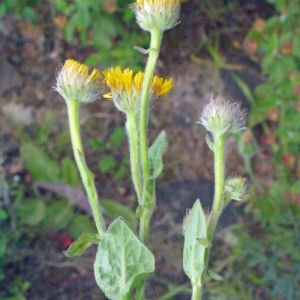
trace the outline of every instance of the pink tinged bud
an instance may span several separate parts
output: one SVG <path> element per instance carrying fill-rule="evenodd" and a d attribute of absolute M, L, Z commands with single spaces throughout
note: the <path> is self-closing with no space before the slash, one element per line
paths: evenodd
<path fill-rule="evenodd" d="M 204 107 L 198 123 L 202 124 L 206 129 L 214 134 L 218 135 L 223 134 L 234 134 L 245 129 L 246 129 L 246 111 L 241 109 L 241 104 L 237 102 L 232 102 L 226 101 L 218 96 L 216 99 L 211 98 L 210 100 Z"/>

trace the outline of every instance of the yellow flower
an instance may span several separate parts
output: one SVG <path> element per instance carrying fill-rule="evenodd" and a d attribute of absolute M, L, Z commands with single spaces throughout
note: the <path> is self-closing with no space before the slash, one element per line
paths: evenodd
<path fill-rule="evenodd" d="M 105 77 L 105 81 L 109 88 L 111 92 L 104 95 L 105 98 L 112 99 L 119 110 L 124 112 L 131 111 L 136 111 L 139 109 L 141 93 L 144 76 L 143 72 L 139 72 L 133 76 L 133 71 L 127 68 L 123 72 L 119 66 L 115 68 L 111 68 L 103 72 Z M 167 80 L 154 76 L 151 86 L 150 91 L 150 101 L 157 99 L 160 96 L 167 94 L 173 87 L 173 83 L 172 79 Z"/>
<path fill-rule="evenodd" d="M 160 29 L 164 31 L 169 29 L 173 27 L 177 24 L 179 18 L 180 6 L 180 0 L 137 0 L 131 7 L 136 15 L 137 21 L 141 28 L 147 31 L 151 31 L 153 29 Z"/>
<path fill-rule="evenodd" d="M 153 81 L 152 79 L 152 84 L 151 88 L 153 92 L 154 96 L 154 98 L 165 95 L 166 94 L 174 87 L 172 79 L 166 80 L 157 76 L 154 76 Z"/>
<path fill-rule="evenodd" d="M 54 88 L 66 101 L 79 101 L 80 103 L 84 103 L 91 102 L 99 98 L 100 93 L 101 81 L 101 76 L 98 70 L 94 69 L 89 75 L 89 68 L 83 64 L 81 64 L 74 60 L 68 59 L 60 69 L 57 75 L 57 82 Z"/>

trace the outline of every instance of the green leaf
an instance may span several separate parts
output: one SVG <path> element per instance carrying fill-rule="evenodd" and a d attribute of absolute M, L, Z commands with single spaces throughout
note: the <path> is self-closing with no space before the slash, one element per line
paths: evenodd
<path fill-rule="evenodd" d="M 205 247 L 206 248 L 210 248 L 211 246 L 211 244 L 207 238 L 197 238 L 198 243 Z"/>
<path fill-rule="evenodd" d="M 45 206 L 44 202 L 38 199 L 32 198 L 31 199 L 27 199 L 21 202 L 17 207 L 16 211 L 21 223 L 31 225 L 36 225 L 42 221 L 45 216 L 46 209 Z"/>
<path fill-rule="evenodd" d="M 56 231 L 58 231 L 64 228 L 69 224 L 72 219 L 74 211 L 73 208 L 70 207 L 66 201 L 58 201 L 54 204 L 47 207 L 45 218 L 43 220 L 41 224 L 44 228 L 48 230 L 50 229 Z"/>
<path fill-rule="evenodd" d="M 81 182 L 76 164 L 69 158 L 64 158 L 61 163 L 62 167 L 62 180 L 67 184 L 72 186 L 73 187 L 79 187 L 81 184 Z"/>
<path fill-rule="evenodd" d="M 206 247 L 199 243 L 199 239 L 203 241 L 206 237 L 207 232 L 205 215 L 202 208 L 199 200 L 197 200 L 194 205 L 186 219 L 184 229 L 185 241 L 184 239 L 183 260 L 183 267 L 186 275 L 190 278 L 191 282 L 201 284 L 201 276 L 204 270 L 205 266 L 204 256 Z"/>
<path fill-rule="evenodd" d="M 108 173 L 113 169 L 116 164 L 116 161 L 113 155 L 106 155 L 99 161 L 98 166 L 99 168 L 102 173 Z"/>
<path fill-rule="evenodd" d="M 97 232 L 94 222 L 89 218 L 86 216 L 81 214 L 77 214 L 73 219 L 69 225 L 68 228 L 68 232 L 70 235 L 72 237 L 76 239 L 80 237 L 81 235 L 85 233 L 90 234 L 96 234 Z"/>
<path fill-rule="evenodd" d="M 62 0 L 56 0 L 54 3 L 58 11 L 65 13 L 65 12 L 68 8 L 68 3 L 66 1 Z"/>
<path fill-rule="evenodd" d="M 224 278 L 218 274 L 210 270 L 207 270 L 207 275 L 211 278 L 218 281 L 224 280 Z"/>
<path fill-rule="evenodd" d="M 84 157 L 82 153 L 78 150 L 77 149 L 78 153 L 79 161 L 81 165 L 84 169 L 84 175 L 81 175 L 86 177 L 86 184 L 90 187 L 92 184 L 93 179 L 94 181 L 94 175 L 89 169 L 87 165 Z"/>
<path fill-rule="evenodd" d="M 149 149 L 149 161 L 152 174 L 151 179 L 153 179 L 157 178 L 160 174 L 163 168 L 162 156 L 164 154 L 168 147 L 168 141 L 165 130 L 164 132 L 163 130 L 157 137 L 156 139 Z"/>
<path fill-rule="evenodd" d="M 77 21 L 80 29 L 82 30 L 86 30 L 88 27 L 90 23 L 91 17 L 89 12 L 87 8 L 81 5 L 80 10 L 78 10 L 78 14 Z"/>
<path fill-rule="evenodd" d="M 126 137 L 126 135 L 123 127 L 119 126 L 113 130 L 113 131 L 110 136 L 110 141 L 113 146 L 117 148 L 118 147 L 123 143 Z"/>
<path fill-rule="evenodd" d="M 146 277 L 148 276 L 148 273 L 141 273 L 137 275 L 132 277 L 127 283 L 125 286 L 125 287 L 120 296 L 120 300 L 132 300 L 132 296 L 130 292 L 134 289 L 132 288 L 136 288 L 138 289 L 141 284 Z"/>
<path fill-rule="evenodd" d="M 101 139 L 93 138 L 95 139 L 90 139 L 89 142 L 90 146 L 91 146 L 97 150 L 103 150 L 105 149 L 105 145 L 104 141 L 101 140 Z"/>
<path fill-rule="evenodd" d="M 3 209 L 0 209 L 0 221 L 6 220 L 9 216 L 7 212 Z"/>
<path fill-rule="evenodd" d="M 132 288 L 137 285 L 142 276 L 154 271 L 154 256 L 147 247 L 142 244 L 130 228 L 126 224 L 123 220 L 119 218 L 112 223 L 100 242 L 94 266 L 95 276 L 97 284 L 109 299 L 118 300 L 131 299 L 129 295 Z"/>
<path fill-rule="evenodd" d="M 243 94 L 245 96 L 249 103 L 253 104 L 254 102 L 254 98 L 253 94 L 251 90 L 244 80 L 242 80 L 240 76 L 239 76 L 235 73 L 234 72 L 230 72 L 231 77 L 232 76 L 236 83 L 239 87 Z"/>
<path fill-rule="evenodd" d="M 72 40 L 74 35 L 78 20 L 77 21 L 78 16 L 77 14 L 73 14 L 69 20 L 69 21 L 65 29 L 65 38 L 68 43 L 70 43 Z"/>
<path fill-rule="evenodd" d="M 37 147 L 33 144 L 29 143 L 26 143 L 21 146 L 20 152 L 21 150 L 21 157 L 27 170 L 30 172 L 33 177 L 34 181 L 43 181 L 56 182 L 60 182 L 60 165 L 50 158 L 41 148 Z"/>
<path fill-rule="evenodd" d="M 85 250 L 93 244 L 96 244 L 100 242 L 100 241 L 97 235 L 95 234 L 83 233 L 78 239 L 72 243 L 68 249 L 69 250 L 64 251 L 64 254 L 68 257 L 81 256 L 85 251 Z"/>
<path fill-rule="evenodd" d="M 121 217 L 125 219 L 134 229 L 136 229 L 138 225 L 138 220 L 135 214 L 129 208 L 122 204 L 118 202 L 112 200 L 106 199 L 101 199 L 100 201 L 100 205 L 102 206 L 104 213 L 106 213 L 110 218 L 115 219 L 119 217 Z"/>

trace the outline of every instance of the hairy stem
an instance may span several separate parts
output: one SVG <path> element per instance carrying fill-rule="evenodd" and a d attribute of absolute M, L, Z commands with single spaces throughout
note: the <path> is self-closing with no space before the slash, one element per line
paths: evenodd
<path fill-rule="evenodd" d="M 68 114 L 69 123 L 71 139 L 73 151 L 76 163 L 84 185 L 92 211 L 93 216 L 100 239 L 103 235 L 105 230 L 105 225 L 102 213 L 101 212 L 97 191 L 95 186 L 94 177 L 93 173 L 87 168 L 86 161 L 83 148 L 80 134 L 79 117 L 79 101 L 72 100 L 67 102 Z"/>
<path fill-rule="evenodd" d="M 212 243 L 217 224 L 218 221 L 223 208 L 224 202 L 224 196 L 225 174 L 225 163 L 224 159 L 225 149 L 225 143 L 226 137 L 223 133 L 218 135 L 214 135 L 213 139 L 214 141 L 214 149 L 213 147 L 214 155 L 214 162 L 215 184 L 214 199 L 212 209 L 210 215 L 209 222 L 207 230 L 207 239 L 212 246 Z M 205 267 L 204 271 L 202 275 L 202 283 L 206 273 L 206 271 L 208 264 L 210 252 L 210 247 L 205 249 Z"/>
<path fill-rule="evenodd" d="M 143 187 L 141 203 L 140 204 L 143 210 L 143 212 L 140 217 L 140 238 L 142 242 L 146 242 L 148 238 L 149 230 L 149 226 L 153 210 L 155 206 L 155 194 L 150 192 L 152 183 L 149 179 L 150 175 L 149 165 L 148 150 L 147 129 L 148 121 L 149 93 L 157 60 L 159 54 L 162 36 L 162 32 L 161 29 L 153 29 L 151 32 L 151 38 L 149 51 L 149 55 L 147 63 L 145 70 L 141 96 L 140 123 L 140 152 L 142 169 Z"/>
<path fill-rule="evenodd" d="M 202 295 L 202 285 L 198 286 L 200 285 L 196 283 L 194 284 L 192 284 L 192 296 L 191 300 L 200 300 Z"/>
<path fill-rule="evenodd" d="M 141 204 L 142 192 L 142 182 L 140 170 L 140 161 L 139 150 L 140 152 L 139 146 L 138 135 L 139 137 L 138 130 L 138 122 L 137 115 L 135 112 L 131 111 L 127 113 L 127 118 L 126 127 L 129 141 L 130 157 L 131 173 L 133 182 L 138 199 L 139 204 Z"/>

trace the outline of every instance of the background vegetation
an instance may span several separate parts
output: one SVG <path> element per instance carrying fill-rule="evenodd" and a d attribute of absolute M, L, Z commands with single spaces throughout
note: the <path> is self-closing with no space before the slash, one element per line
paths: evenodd
<path fill-rule="evenodd" d="M 216 269 L 220 269 L 225 281 L 208 283 L 209 299 L 286 299 L 296 299 L 300 292 L 300 150 L 300 2 L 295 0 L 267 0 L 273 13 L 266 18 L 257 17 L 250 28 L 230 28 L 243 39 L 239 47 L 231 45 L 237 51 L 244 52 L 261 70 L 264 80 L 254 91 L 235 72 L 233 77 L 250 105 L 249 122 L 250 131 L 238 138 L 239 150 L 245 161 L 245 172 L 249 175 L 251 196 L 244 209 L 246 222 L 231 227 L 232 238 L 216 250 L 214 264 Z M 19 128 L 11 124 L 20 142 L 20 155 L 25 166 L 33 179 L 31 184 L 27 184 L 23 177 L 11 177 L 1 165 L 0 184 L 1 199 L 0 206 L 0 299 L 25 299 L 31 284 L 24 276 L 28 267 L 24 258 L 28 259 L 28 249 L 39 247 L 54 233 L 61 250 L 66 249 L 72 241 L 84 231 L 95 232 L 87 212 L 75 206 L 64 187 L 68 186 L 78 190 L 81 186 L 74 164 L 70 158 L 68 135 L 65 131 L 53 139 L 53 116 L 45 115 L 44 121 L 33 128 Z M 11 16 L 27 23 L 42 22 L 41 17 L 46 5 L 54 24 L 63 32 L 65 42 L 83 48 L 88 54 L 85 62 L 90 65 L 101 64 L 102 68 L 119 65 L 139 69 L 142 64 L 142 57 L 133 50 L 132 45 L 145 46 L 148 36 L 137 31 L 132 11 L 128 8 L 129 0 L 76 0 L 72 1 L 56 0 L 46 2 L 31 0 L 4 0 L 0 5 L 0 17 L 2 21 Z M 215 81 L 219 79 L 221 69 L 231 69 L 222 58 L 222 40 L 228 28 L 226 16 L 238 8 L 238 1 L 195 1 L 212 27 L 207 29 L 208 36 L 198 46 L 197 50 L 205 53 L 216 70 Z M 121 127 L 116 127 L 103 138 L 90 139 L 89 144 L 102 154 L 97 168 L 110 179 L 114 178 L 127 180 L 128 157 L 121 150 L 125 145 L 125 133 Z M 251 160 L 263 148 L 272 160 L 272 183 L 262 189 Z M 134 225 L 136 221 L 134 214 L 122 205 L 106 200 L 103 205 L 108 216 L 122 215 Z M 33 184 L 40 181 L 63 185 L 55 198 L 51 192 L 37 193 Z M 1 156 L 2 166 L 10 158 Z M 47 190 L 58 192 L 55 185 Z"/>

